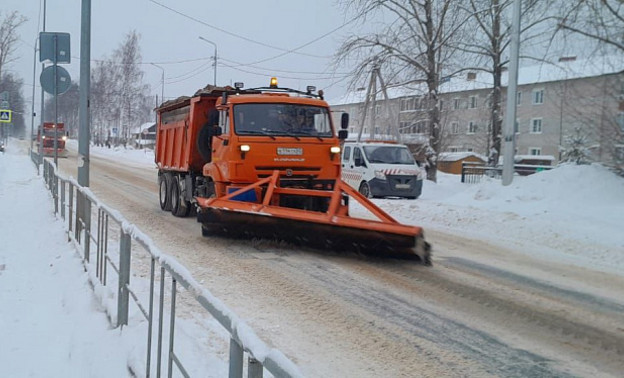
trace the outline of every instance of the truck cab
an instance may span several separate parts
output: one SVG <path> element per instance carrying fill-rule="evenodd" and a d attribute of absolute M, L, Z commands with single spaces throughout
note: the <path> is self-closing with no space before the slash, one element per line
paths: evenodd
<path fill-rule="evenodd" d="M 411 199 L 415 199 L 420 196 L 425 175 L 424 169 L 419 166 L 406 145 L 389 142 L 345 142 L 343 146 L 342 161 L 342 179 L 353 188 L 357 190 L 363 195 L 369 198 L 378 197 L 399 197 Z"/>

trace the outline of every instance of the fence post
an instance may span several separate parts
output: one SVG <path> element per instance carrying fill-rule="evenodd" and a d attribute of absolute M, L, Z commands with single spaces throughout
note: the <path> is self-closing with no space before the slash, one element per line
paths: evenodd
<path fill-rule="evenodd" d="M 248 378 L 262 378 L 263 376 L 263 367 L 261 363 L 253 357 L 249 357 L 248 360 Z"/>
<path fill-rule="evenodd" d="M 230 338 L 230 346 L 229 369 L 229 378 L 242 378 L 243 374 L 243 354 L 244 352 L 242 348 L 234 338 Z"/>
<path fill-rule="evenodd" d="M 64 221 L 66 219 L 65 216 L 65 182 L 61 182 L 61 190 L 60 199 L 61 213 L 61 217 Z"/>
<path fill-rule="evenodd" d="M 462 161 L 461 179 L 461 183 L 464 183 L 465 181 L 465 162 Z"/>
<path fill-rule="evenodd" d="M 118 286 L 118 303 L 117 326 L 126 325 L 128 324 L 129 294 L 128 288 L 130 277 L 130 273 L 131 239 L 129 234 L 121 230 L 120 245 L 119 281 Z"/>
<path fill-rule="evenodd" d="M 59 194 L 58 187 L 59 179 L 57 175 L 56 169 L 55 169 L 53 177 L 53 193 L 55 209 L 55 214 L 59 214 L 59 197 L 58 192 Z"/>

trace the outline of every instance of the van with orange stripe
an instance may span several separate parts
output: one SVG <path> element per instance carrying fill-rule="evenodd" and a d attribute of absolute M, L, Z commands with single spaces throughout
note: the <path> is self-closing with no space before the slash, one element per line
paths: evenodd
<path fill-rule="evenodd" d="M 411 199 L 416 199 L 421 195 L 425 170 L 419 166 L 407 146 L 402 144 L 385 142 L 352 142 L 346 141 L 343 147 L 342 160 L 342 179 L 352 187 L 368 198 L 379 197 L 399 197 Z"/>

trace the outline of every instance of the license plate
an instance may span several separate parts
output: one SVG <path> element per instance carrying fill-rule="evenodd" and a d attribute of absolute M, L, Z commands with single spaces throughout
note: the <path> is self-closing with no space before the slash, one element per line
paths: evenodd
<path fill-rule="evenodd" d="M 408 189 L 410 188 L 410 184 L 396 184 L 395 187 L 397 189 Z"/>
<path fill-rule="evenodd" d="M 301 148 L 288 148 L 278 147 L 277 150 L 277 154 L 280 155 L 302 155 L 303 151 L 303 149 Z"/>

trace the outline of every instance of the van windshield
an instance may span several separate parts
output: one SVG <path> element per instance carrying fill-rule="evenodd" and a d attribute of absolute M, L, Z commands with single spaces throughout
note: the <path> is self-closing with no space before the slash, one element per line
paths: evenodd
<path fill-rule="evenodd" d="M 333 137 L 328 110 L 322 107 L 296 104 L 262 103 L 235 104 L 233 111 L 234 115 L 234 127 L 237 135 L 256 135 L 309 137 Z"/>
<path fill-rule="evenodd" d="M 413 156 L 406 147 L 394 146 L 363 146 L 364 152 L 369 163 L 394 164 L 406 164 L 411 165 L 415 164 Z"/>

